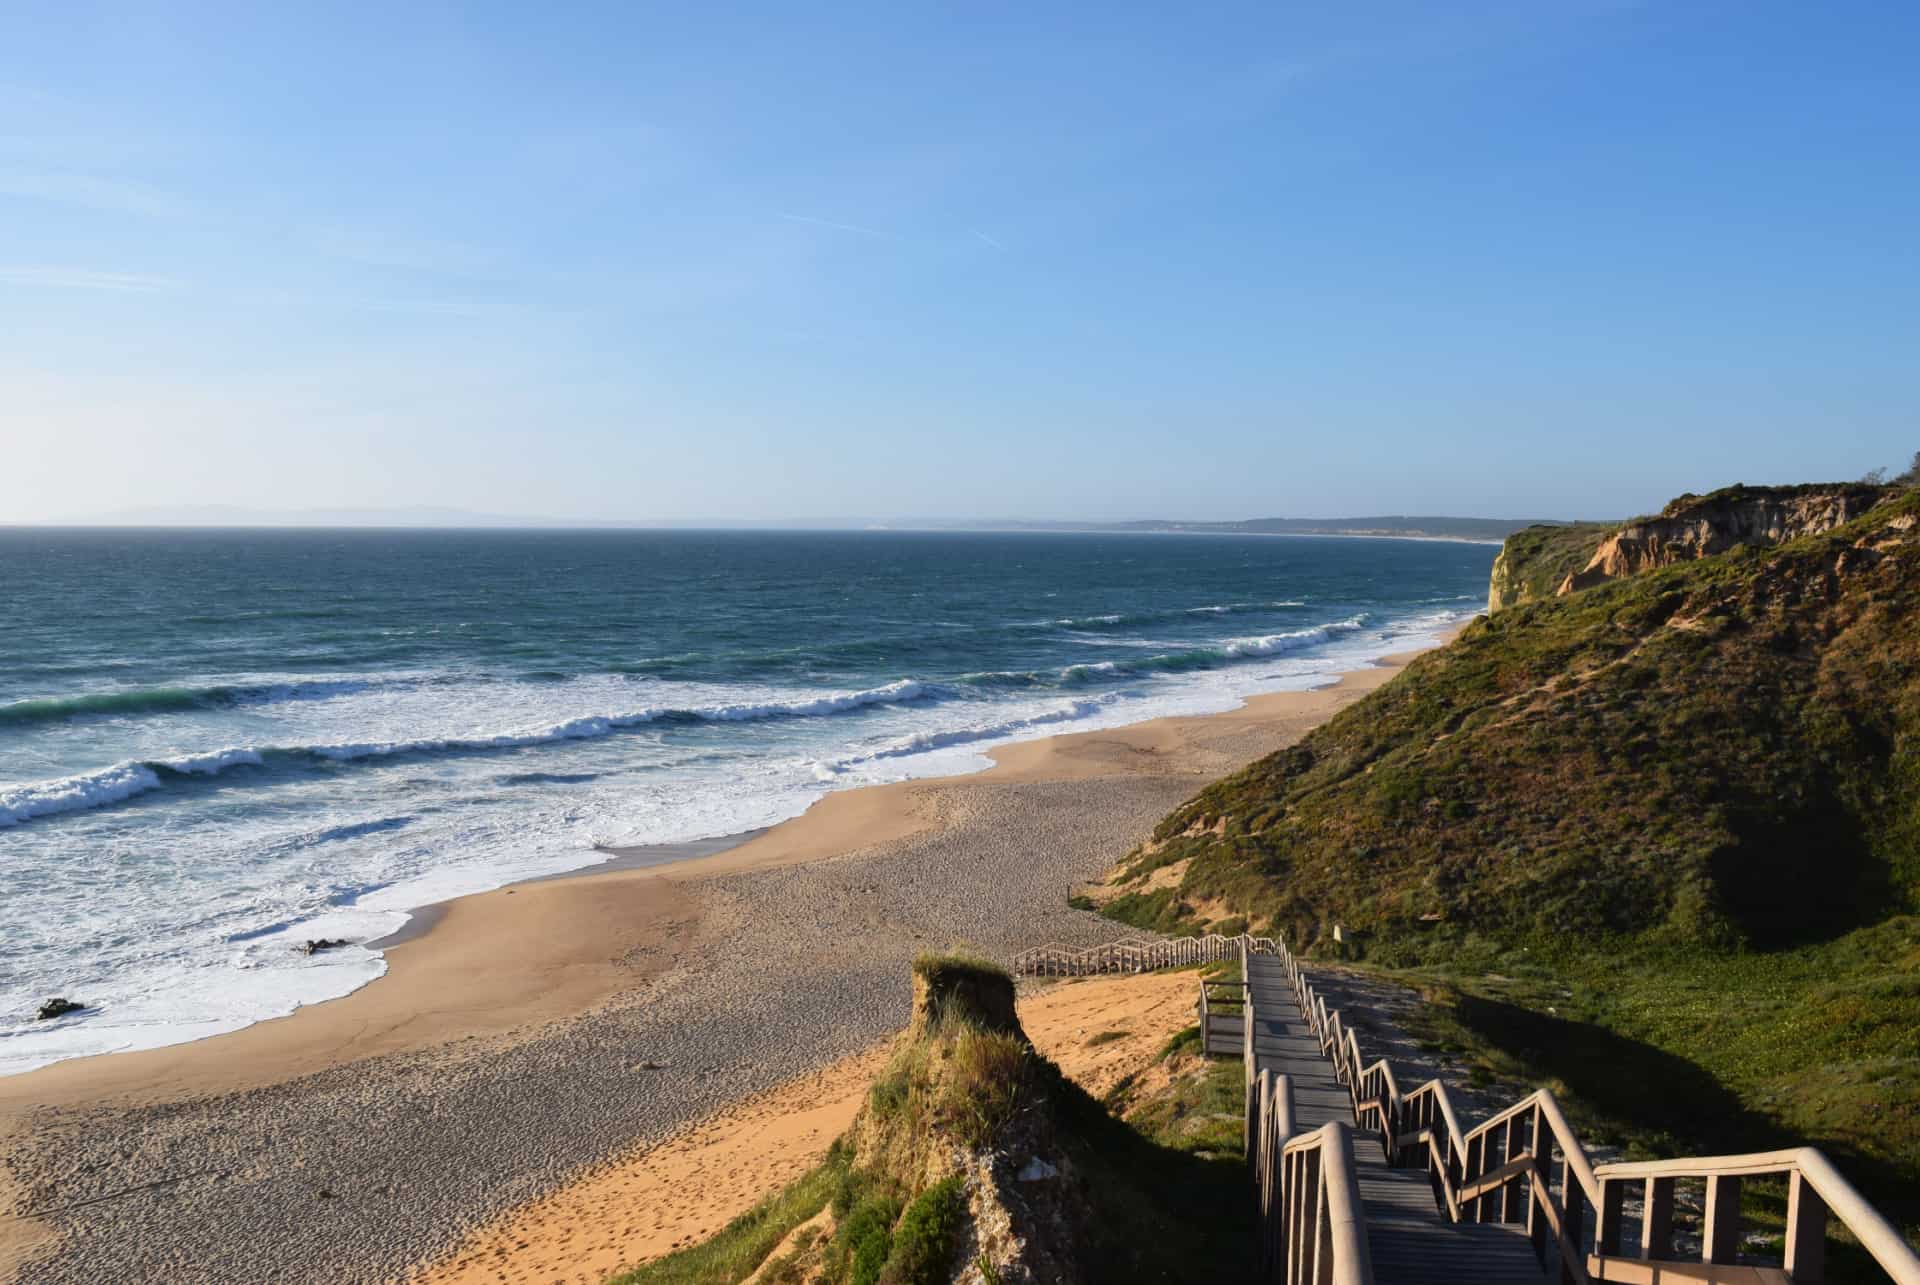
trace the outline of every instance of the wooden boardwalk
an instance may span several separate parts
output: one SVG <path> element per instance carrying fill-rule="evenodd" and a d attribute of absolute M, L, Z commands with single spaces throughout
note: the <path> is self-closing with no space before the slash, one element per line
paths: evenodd
<path fill-rule="evenodd" d="M 1300 1285 L 1423 1285 L 1427 1282 L 1563 1282 L 1567 1285 L 1823 1285 L 1830 1218 L 1898 1285 L 1920 1285 L 1920 1253 L 1816 1148 L 1595 1165 L 1549 1090 L 1543 1087 L 1477 1123 L 1460 1119 L 1447 1084 L 1437 1077 L 1404 1092 L 1385 1058 L 1366 1059 L 1351 1021 L 1321 995 L 1282 939 L 1244 935 L 1155 941 L 1134 939 L 1079 951 L 1048 945 L 1017 959 L 1017 971 L 1038 977 L 1138 971 L 1238 958 L 1245 981 L 1201 980 L 1199 1005 L 1205 1052 L 1245 1060 L 1247 1144 L 1259 1214 L 1261 1281 Z M 1743 1219 L 1742 1184 L 1756 1179 L 1785 1184 L 1785 1238 L 1757 1246 Z M 1674 1232 L 1678 1183 L 1704 1185 L 1698 1244 L 1681 1253 Z"/>
<path fill-rule="evenodd" d="M 1354 1136 L 1354 1159 L 1366 1220 L 1367 1239 L 1377 1285 L 1506 1285 L 1509 1281 L 1538 1285 L 1548 1281 L 1521 1224 L 1452 1223 L 1439 1205 L 1427 1172 L 1418 1168 L 1389 1168 L 1379 1133 L 1358 1130 Z M 1353 1122 L 1353 1099 L 1300 1012 L 1284 962 L 1274 955 L 1249 955 L 1246 979 L 1253 998 L 1255 1075 L 1263 1070 L 1292 1080 L 1296 1130 L 1312 1131 L 1332 1121 Z"/>

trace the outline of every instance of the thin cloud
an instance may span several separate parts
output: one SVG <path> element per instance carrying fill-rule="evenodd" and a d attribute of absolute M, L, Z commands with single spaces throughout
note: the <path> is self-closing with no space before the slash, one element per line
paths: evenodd
<path fill-rule="evenodd" d="M 181 283 L 175 279 L 159 276 L 40 265 L 0 266 L 0 284 L 59 289 L 72 289 L 135 293 L 157 293 L 178 289 Z"/>
<path fill-rule="evenodd" d="M 317 250 L 329 256 L 370 265 L 467 277 L 497 276 L 504 256 L 494 249 L 449 239 L 414 237 L 398 231 L 336 221 L 311 227 L 307 234 Z"/>
<path fill-rule="evenodd" d="M 1002 242 L 985 232 L 977 229 L 970 229 L 972 235 L 982 243 L 997 251 L 1005 252 L 1007 248 Z"/>
<path fill-rule="evenodd" d="M 40 200 L 98 210 L 157 218 L 179 218 L 191 213 L 188 204 L 168 193 L 141 184 L 99 178 L 80 174 L 0 171 L 0 195 Z"/>
<path fill-rule="evenodd" d="M 786 212 L 775 211 L 776 217 L 789 221 L 886 239 L 893 239 L 890 233 L 852 224 Z"/>

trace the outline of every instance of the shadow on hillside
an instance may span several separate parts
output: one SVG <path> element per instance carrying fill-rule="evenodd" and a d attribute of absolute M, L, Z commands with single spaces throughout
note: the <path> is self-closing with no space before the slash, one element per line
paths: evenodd
<path fill-rule="evenodd" d="M 1880 919 L 1903 904 L 1888 864 L 1873 854 L 1856 815 L 1831 799 L 1781 816 L 1776 808 L 1753 812 L 1733 808 L 1727 817 L 1735 842 L 1709 857 L 1709 870 L 1727 911 L 1756 948 L 1767 950 L 1827 941 Z"/>
<path fill-rule="evenodd" d="M 1920 1221 L 1920 1190 L 1911 1171 L 1859 1153 L 1843 1140 L 1796 1135 L 1770 1117 L 1750 1108 L 1708 1071 L 1687 1059 L 1592 1023 L 1572 1021 L 1507 1002 L 1461 993 L 1455 1015 L 1472 1032 L 1521 1061 L 1532 1079 L 1560 1081 L 1582 1106 L 1609 1119 L 1663 1136 L 1646 1139 L 1648 1145 L 1666 1154 L 1723 1155 L 1771 1151 L 1811 1145 L 1821 1148 L 1868 1199 L 1895 1224 L 1911 1229 Z M 1834 1280 L 1846 1280 L 1865 1258 L 1850 1247 L 1840 1247 Z"/>
<path fill-rule="evenodd" d="M 1087 1279 L 1157 1281 L 1253 1279 L 1257 1265 L 1257 1231 L 1247 1165 L 1242 1155 L 1197 1153 L 1159 1144 L 1141 1134 L 1071 1082 L 1065 1080 L 1059 1100 L 1064 1125 L 1083 1171 L 1083 1195 L 1092 1219 Z"/>
<path fill-rule="evenodd" d="M 1720 1150 L 1762 1150 L 1781 1145 L 1778 1127 L 1748 1108 L 1710 1073 L 1684 1058 L 1593 1023 L 1574 1021 L 1499 1000 L 1462 992 L 1455 1007 L 1458 1019 L 1477 1035 L 1519 1059 L 1538 1078 L 1558 1079 L 1582 1102 L 1600 1114 L 1670 1135 L 1675 1141 Z"/>

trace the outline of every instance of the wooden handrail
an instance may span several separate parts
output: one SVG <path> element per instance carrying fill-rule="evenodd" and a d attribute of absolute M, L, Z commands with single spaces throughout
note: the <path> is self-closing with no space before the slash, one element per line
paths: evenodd
<path fill-rule="evenodd" d="M 1281 1146 L 1283 1229 L 1282 1280 L 1289 1285 L 1373 1285 L 1373 1269 L 1353 1154 L 1351 1127 L 1342 1121 L 1330 1121 L 1317 1130 L 1294 1137 Z"/>
<path fill-rule="evenodd" d="M 1834 1214 L 1897 1285 L 1920 1285 L 1920 1255 L 1817 1149 L 1594 1166 L 1551 1092 L 1542 1088 L 1463 1132 L 1446 1084 L 1437 1077 L 1403 1095 L 1385 1058 L 1366 1064 L 1352 1026 L 1316 990 L 1283 942 L 1277 946 L 1306 1022 L 1353 1098 L 1356 1116 L 1378 1115 L 1389 1163 L 1402 1163 L 1413 1154 L 1427 1167 L 1449 1216 L 1461 1221 L 1525 1222 L 1543 1261 L 1549 1241 L 1558 1246 L 1562 1282 L 1737 1281 L 1816 1285 L 1824 1279 L 1825 1219 Z M 1785 1173 L 1789 1181 L 1785 1270 L 1730 1265 L 1740 1242 L 1738 1184 L 1744 1176 Z M 1673 1183 L 1682 1177 L 1707 1180 L 1707 1208 L 1700 1265 L 1673 1262 L 1670 1240 Z M 1623 1256 L 1619 1240 L 1628 1182 L 1646 1186 L 1638 1257 Z M 1596 1210 L 1593 1255 L 1581 1253 L 1585 1207 Z M 1560 1156 L 1557 1199 L 1550 1164 L 1556 1148 Z"/>
<path fill-rule="evenodd" d="M 1257 1147 L 1249 1154 L 1254 1164 L 1261 1236 L 1259 1281 L 1270 1282 L 1282 1278 L 1286 1270 L 1287 1248 L 1292 1238 L 1287 1216 L 1291 1207 L 1284 1184 L 1285 1168 L 1282 1151 L 1296 1133 L 1292 1079 L 1288 1076 L 1262 1071 L 1257 1078 L 1259 1131 Z"/>
<path fill-rule="evenodd" d="M 1550 1244 L 1558 1249 L 1562 1285 L 1673 1280 L 1819 1285 L 1824 1279 L 1825 1230 L 1829 1215 L 1836 1216 L 1896 1285 L 1920 1285 L 1920 1254 L 1816 1149 L 1594 1165 L 1551 1092 L 1541 1088 L 1463 1131 L 1448 1086 L 1437 1077 L 1403 1094 L 1386 1058 L 1365 1061 L 1356 1032 L 1343 1013 L 1320 996 L 1283 940 L 1245 934 L 1174 939 L 1131 938 L 1079 951 L 1051 944 L 1015 956 L 1014 971 L 1046 977 L 1157 969 L 1238 957 L 1241 967 L 1242 1051 L 1247 1080 L 1244 1137 L 1268 1227 L 1263 1243 L 1284 1280 L 1363 1285 L 1371 1280 L 1363 1218 L 1352 1176 L 1350 1127 L 1339 1121 L 1340 1144 L 1332 1145 L 1328 1129 L 1292 1138 L 1291 1084 L 1286 1077 L 1256 1076 L 1254 992 L 1245 984 L 1248 957 L 1259 953 L 1280 959 L 1311 1033 L 1351 1095 L 1356 1117 L 1377 1116 L 1388 1163 L 1426 1166 L 1447 1215 L 1457 1221 L 1524 1222 L 1543 1262 Z M 1784 1269 L 1735 1266 L 1730 1261 L 1740 1243 L 1739 1186 L 1743 1178 L 1779 1174 L 1789 1181 Z M 1674 1261 L 1670 1242 L 1674 1182 L 1704 1178 L 1707 1194 L 1701 1261 L 1691 1265 Z M 1628 1183 L 1644 1185 L 1638 1256 L 1621 1252 L 1622 1227 Z M 1339 1178 L 1345 1206 L 1307 1209 L 1301 1191 L 1310 1164 L 1315 1188 L 1325 1193 Z M 1210 1028 L 1206 980 L 1200 995 L 1203 1049 Z M 1592 1254 L 1582 1253 L 1588 1206 L 1594 1210 Z M 1314 1240 L 1300 1239 L 1310 1222 Z"/>
<path fill-rule="evenodd" d="M 1837 1170 L 1819 1149 L 1805 1148 L 1730 1156 L 1681 1158 L 1661 1161 L 1607 1163 L 1594 1170 L 1604 1193 L 1612 1183 L 1644 1182 L 1654 1201 L 1669 1200 L 1673 1181 L 1700 1178 L 1709 1182 L 1705 1253 L 1713 1254 L 1716 1230 L 1728 1244 L 1735 1240 L 1730 1230 L 1714 1227 L 1717 1218 L 1737 1217 L 1738 1182 L 1746 1177 L 1784 1175 L 1788 1181 L 1787 1271 L 1798 1281 L 1810 1266 L 1819 1271 L 1821 1250 L 1814 1242 L 1815 1232 L 1823 1232 L 1826 1214 L 1836 1215 L 1880 1267 L 1899 1285 L 1920 1285 L 1920 1256 L 1898 1231 Z M 1617 1202 L 1603 1198 L 1595 1203 L 1603 1210 L 1600 1253 L 1607 1253 L 1617 1230 L 1606 1223 Z"/>

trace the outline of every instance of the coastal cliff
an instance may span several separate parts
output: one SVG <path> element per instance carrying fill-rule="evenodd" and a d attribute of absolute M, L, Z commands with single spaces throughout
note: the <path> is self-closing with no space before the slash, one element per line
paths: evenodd
<path fill-rule="evenodd" d="M 1894 492 L 1884 486 L 1862 483 L 1806 486 L 1790 488 L 1733 486 L 1704 496 L 1684 495 L 1668 504 L 1659 515 L 1627 523 L 1602 542 L 1584 567 L 1567 575 L 1556 591 L 1565 594 L 1659 567 L 1715 555 L 1740 546 L 1773 545 L 1829 531 L 1855 519 Z"/>
<path fill-rule="evenodd" d="M 1535 524 L 1506 538 L 1491 570 L 1487 610 L 1490 614 L 1522 603 L 1552 597 L 1568 575 L 1587 564 L 1602 541 L 1617 529 L 1613 523 Z"/>
<path fill-rule="evenodd" d="M 1810 1141 L 1851 1158 L 1872 1189 L 1920 1220 L 1920 1146 L 1920 623 L 1920 489 L 1845 485 L 1691 495 L 1595 540 L 1566 593 L 1541 595 L 1550 536 L 1516 534 L 1492 596 L 1504 606 L 1292 746 L 1212 785 L 1174 812 L 1113 871 L 1097 899 L 1112 918 L 1169 932 L 1243 923 L 1304 948 L 1445 977 L 1463 993 L 1457 1017 L 1540 1078 L 1565 1083 L 1660 1145 L 1742 1149 Z M 1636 1075 L 1664 1088 L 1640 1097 L 1618 1088 Z"/>
<path fill-rule="evenodd" d="M 1556 597 L 1535 597 L 1548 556 L 1566 556 L 1575 538 L 1535 554 L 1516 604 L 1468 627 L 1453 645 L 1417 659 L 1400 678 L 1284 750 L 1220 781 L 1167 818 L 1130 870 L 1190 862 L 1180 888 L 1233 903 L 1235 914 L 1300 935 L 1331 919 L 1384 929 L 1444 921 L 1494 932 L 1658 932 L 1732 945 L 1804 935 L 1815 922 L 1856 922 L 1920 894 L 1920 491 L 1856 486 L 1680 498 L 1653 521 L 1628 524 L 1600 543 L 1587 565 L 1626 573 Z M 1802 882 L 1791 901 L 1778 897 L 1781 880 Z"/>

